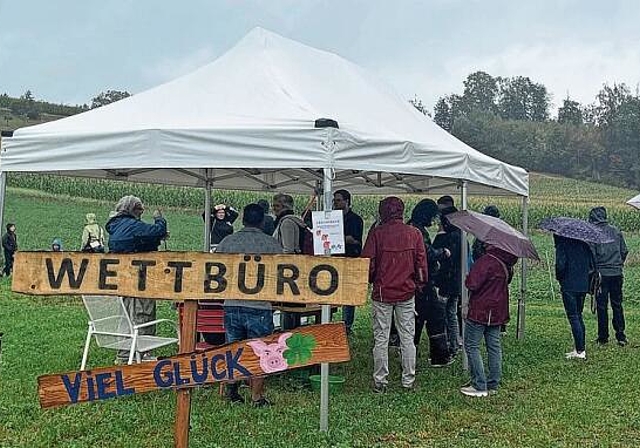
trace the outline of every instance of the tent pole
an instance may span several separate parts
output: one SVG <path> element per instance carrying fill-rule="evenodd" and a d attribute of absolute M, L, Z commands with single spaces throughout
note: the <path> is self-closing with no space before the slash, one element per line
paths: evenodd
<path fill-rule="evenodd" d="M 462 313 L 461 329 L 463 341 L 465 336 L 464 323 L 468 310 L 468 305 L 469 301 L 468 292 L 465 285 L 465 278 L 466 280 L 468 266 L 467 265 L 468 253 L 467 234 L 465 231 L 461 231 L 461 264 L 460 268 L 462 273 L 461 278 L 461 315 Z M 462 181 L 461 198 L 461 202 L 462 210 L 467 210 L 468 206 L 468 181 Z M 468 371 L 468 357 L 463 345 L 463 369 Z"/>
<path fill-rule="evenodd" d="M 203 251 L 207 253 L 210 251 L 211 235 L 210 228 L 211 230 L 211 193 L 212 187 L 211 182 L 209 178 L 209 169 L 205 169 L 205 198 L 204 221 L 204 244 Z"/>
<path fill-rule="evenodd" d="M 520 293 L 517 310 L 517 323 L 516 336 L 518 340 L 524 339 L 525 331 L 525 304 L 527 280 L 527 263 L 525 258 L 521 258 L 521 270 Z M 522 218 L 523 234 L 528 237 L 528 218 L 529 198 L 525 196 L 522 199 Z"/>
<path fill-rule="evenodd" d="M 321 363 L 321 386 L 320 417 L 320 431 L 324 432 L 328 432 L 328 418 L 329 396 L 329 385 L 328 381 L 329 369 L 329 363 Z M 323 168 L 323 209 L 326 211 L 332 211 L 332 169 L 328 168 Z M 321 323 L 325 324 L 330 322 L 331 306 L 329 305 L 322 305 L 321 319 Z"/>
<path fill-rule="evenodd" d="M 0 228 L 4 229 L 4 211 L 5 207 L 6 191 L 7 173 L 3 170 L 0 174 Z"/>

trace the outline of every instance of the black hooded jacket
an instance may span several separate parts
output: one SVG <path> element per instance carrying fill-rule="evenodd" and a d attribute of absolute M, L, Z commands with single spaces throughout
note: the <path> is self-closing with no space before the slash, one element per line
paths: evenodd
<path fill-rule="evenodd" d="M 408 224 L 417 228 L 421 233 L 427 254 L 428 278 L 427 287 L 434 287 L 433 280 L 439 270 L 440 262 L 446 258 L 444 248 L 433 248 L 430 236 L 427 230 L 432 224 L 434 219 L 439 213 L 437 205 L 433 200 L 427 199 L 422 199 L 414 208 Z"/>
<path fill-rule="evenodd" d="M 454 205 L 441 210 L 442 215 L 441 220 L 443 228 L 443 232 L 437 234 L 433 242 L 434 249 L 441 249 L 445 248 L 449 249 L 451 256 L 441 261 L 439 270 L 434 280 L 435 286 L 438 287 L 440 295 L 451 298 L 460 296 L 461 292 L 462 274 L 461 266 L 462 256 L 462 248 L 461 244 L 462 240 L 461 230 L 450 223 L 445 216 L 458 210 Z"/>
<path fill-rule="evenodd" d="M 605 207 L 595 207 L 590 211 L 589 218 L 589 222 L 597 226 L 606 234 L 614 239 L 613 243 L 597 244 L 592 244 L 591 247 L 595 257 L 596 268 L 602 276 L 619 276 L 623 275 L 623 266 L 628 254 L 628 250 L 623 236 L 619 229 L 607 223 L 607 215 Z"/>

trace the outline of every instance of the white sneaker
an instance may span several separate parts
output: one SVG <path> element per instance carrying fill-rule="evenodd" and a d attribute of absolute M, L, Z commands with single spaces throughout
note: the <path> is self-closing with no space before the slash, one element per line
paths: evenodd
<path fill-rule="evenodd" d="M 460 390 L 461 393 L 467 396 L 474 397 L 487 397 L 488 395 L 488 391 L 481 391 L 476 389 L 472 386 L 465 386 L 467 387 L 462 387 Z"/>
<path fill-rule="evenodd" d="M 574 351 L 565 354 L 566 359 L 579 359 L 586 360 L 586 351 L 578 352 L 576 350 L 572 350 Z"/>

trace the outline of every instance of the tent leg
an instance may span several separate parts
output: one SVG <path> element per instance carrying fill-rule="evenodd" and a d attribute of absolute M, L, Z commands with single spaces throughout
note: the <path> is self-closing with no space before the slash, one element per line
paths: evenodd
<path fill-rule="evenodd" d="M 4 229 L 4 211 L 5 207 L 6 191 L 7 173 L 3 171 L 4 172 L 0 172 L 0 224 L 0 228 Z"/>
<path fill-rule="evenodd" d="M 328 432 L 328 419 L 329 397 L 329 385 L 328 381 L 329 371 L 329 363 L 321 363 L 321 389 L 320 394 L 321 398 L 320 405 L 320 431 L 324 432 Z M 323 189 L 323 208 L 326 212 L 332 210 L 332 169 L 324 168 L 323 172 L 324 176 Z M 329 323 L 330 319 L 331 308 L 330 305 L 322 305 L 321 322 L 323 324 Z"/>
<path fill-rule="evenodd" d="M 211 189 L 212 191 L 211 183 L 209 179 L 209 169 L 205 169 L 206 174 L 205 175 L 205 199 L 204 222 L 204 245 L 203 250 L 205 253 L 209 253 L 211 245 L 211 240 L 210 242 L 211 234 L 210 230 L 211 228 Z"/>
<path fill-rule="evenodd" d="M 521 261 L 521 270 L 520 293 L 518 301 L 517 316 L 517 323 L 516 336 L 518 340 L 524 339 L 525 331 L 525 304 L 527 280 L 527 264 L 526 259 L 522 258 Z M 528 217 L 529 197 L 522 197 L 522 218 L 523 234 L 528 237 Z"/>
<path fill-rule="evenodd" d="M 466 289 L 465 282 L 468 268 L 467 264 L 468 252 L 467 233 L 464 231 L 461 232 L 461 273 L 461 284 L 460 288 L 461 294 L 461 310 L 462 318 L 461 327 L 463 342 L 465 334 L 464 327 L 465 327 L 464 322 L 467 315 L 469 301 L 468 290 Z M 468 210 L 468 185 L 467 181 L 462 181 L 461 200 L 461 204 L 462 210 Z M 463 345 L 463 369 L 468 371 L 468 357 Z"/>

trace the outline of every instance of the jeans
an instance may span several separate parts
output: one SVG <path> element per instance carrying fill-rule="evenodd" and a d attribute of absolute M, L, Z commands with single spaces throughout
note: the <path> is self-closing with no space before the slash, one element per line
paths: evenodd
<path fill-rule="evenodd" d="M 454 297 L 447 297 L 445 307 L 445 316 L 448 344 L 451 355 L 455 355 L 459 348 L 459 338 L 460 330 L 458 320 L 458 309 L 459 295 Z"/>
<path fill-rule="evenodd" d="M 583 352 L 585 349 L 585 327 L 582 314 L 583 312 L 586 292 L 576 292 L 562 291 L 562 298 L 567 317 L 569 321 L 574 341 L 575 348 L 577 352 Z"/>
<path fill-rule="evenodd" d="M 415 309 L 414 298 L 402 302 L 388 303 L 373 301 L 373 318 L 374 346 L 373 350 L 374 366 L 373 378 L 376 385 L 383 386 L 388 384 L 387 376 L 389 372 L 388 361 L 388 346 L 391 323 L 394 319 L 400 339 L 402 366 L 402 377 L 401 382 L 404 387 L 412 387 L 415 381 L 416 349 L 413 341 L 415 329 Z"/>
<path fill-rule="evenodd" d="M 355 306 L 350 306 L 346 305 L 342 307 L 343 320 L 345 324 L 347 334 L 351 334 L 353 325 L 355 318 Z"/>
<path fill-rule="evenodd" d="M 598 340 L 605 343 L 609 338 L 608 313 L 608 302 L 611 301 L 612 315 L 612 324 L 618 341 L 626 341 L 625 328 L 625 322 L 622 304 L 622 294 L 623 276 L 602 276 L 601 288 L 596 298 L 597 304 L 598 334 Z"/>
<path fill-rule="evenodd" d="M 242 306 L 225 306 L 224 324 L 226 333 L 226 342 L 229 343 L 243 340 L 263 337 L 272 334 L 274 330 L 272 310 L 268 309 L 251 308 Z"/>
<path fill-rule="evenodd" d="M 477 390 L 483 391 L 488 390 L 497 390 L 499 386 L 502 374 L 502 352 L 500 330 L 500 325 L 495 325 L 489 326 L 466 320 L 465 321 L 465 331 L 464 346 L 467 354 L 471 379 L 471 385 Z M 485 372 L 483 360 L 480 351 L 483 335 L 486 344 L 488 363 L 488 376 L 485 376 Z"/>

